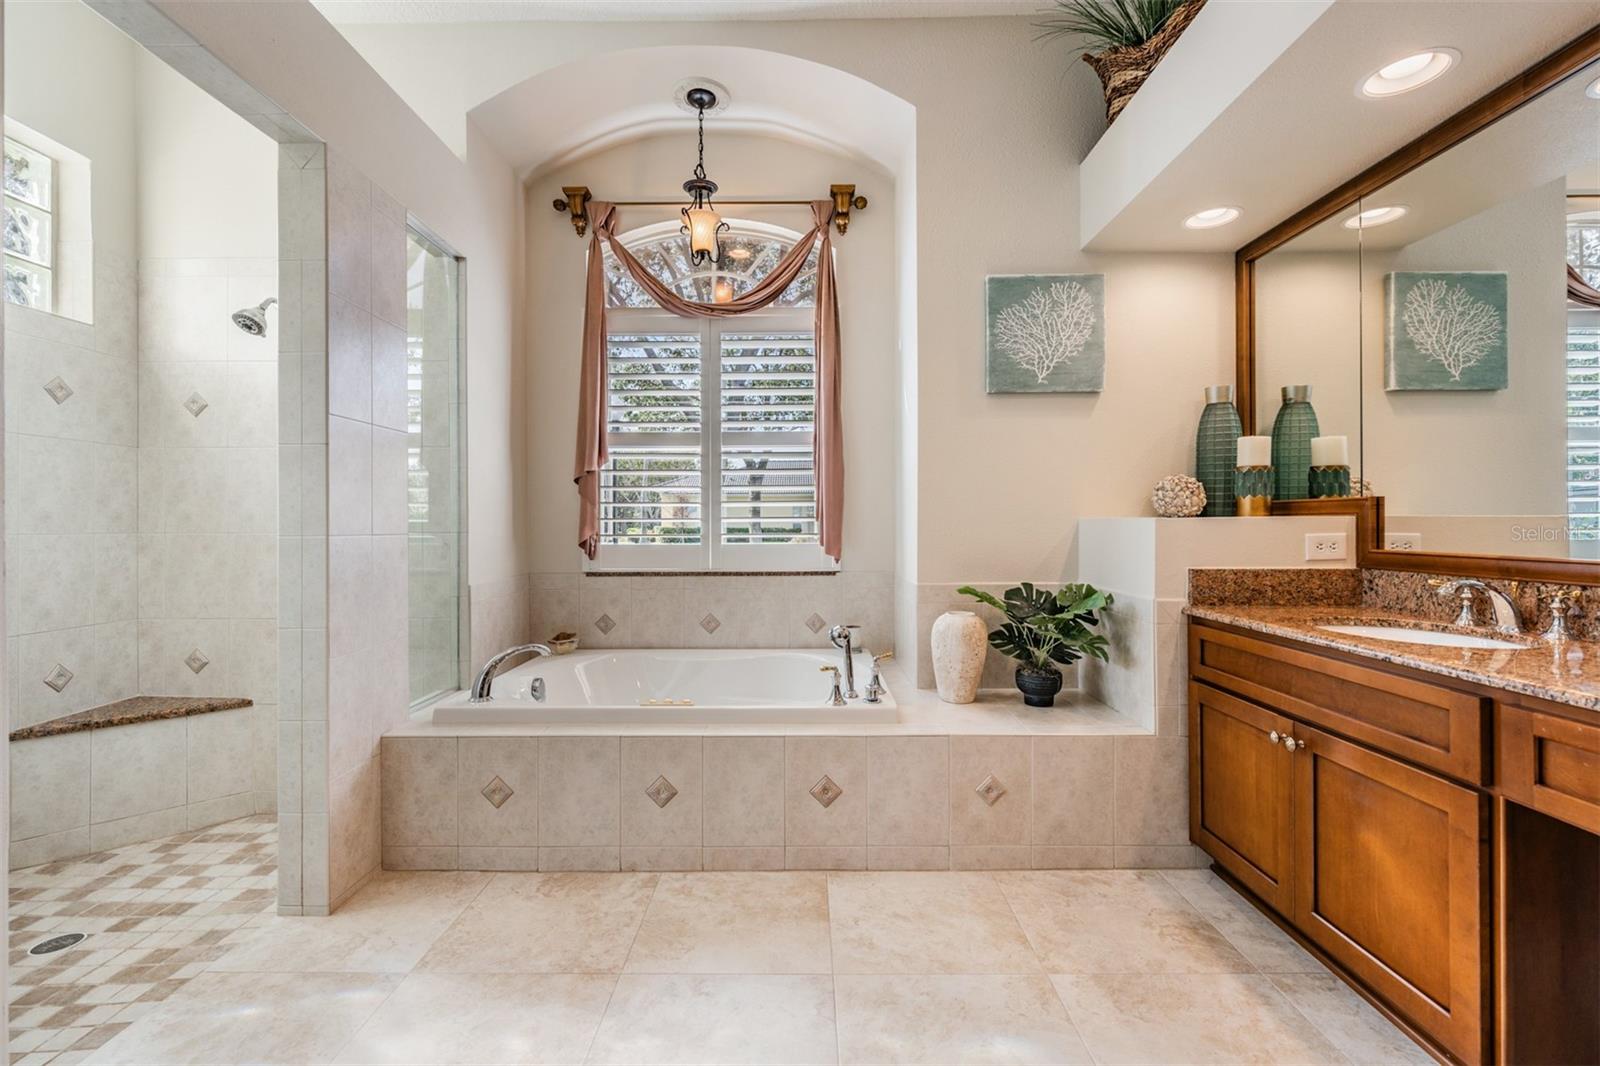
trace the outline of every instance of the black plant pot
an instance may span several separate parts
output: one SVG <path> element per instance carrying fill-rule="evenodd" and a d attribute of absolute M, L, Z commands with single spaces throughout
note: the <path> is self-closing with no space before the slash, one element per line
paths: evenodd
<path fill-rule="evenodd" d="M 1063 680 L 1061 672 L 1055 669 L 1043 670 L 1020 666 L 1015 673 L 1015 682 L 1018 688 L 1023 693 L 1025 705 L 1036 707 L 1053 707 L 1054 697 L 1062 689 Z"/>

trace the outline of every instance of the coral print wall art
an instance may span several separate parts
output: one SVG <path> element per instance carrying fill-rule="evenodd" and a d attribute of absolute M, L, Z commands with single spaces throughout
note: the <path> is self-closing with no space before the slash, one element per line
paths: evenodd
<path fill-rule="evenodd" d="M 988 393 L 1097 392 L 1103 389 L 1105 362 L 1104 274 L 1076 275 L 997 275 L 986 278 L 986 389 Z"/>
<path fill-rule="evenodd" d="M 1507 274 L 1493 272 L 1393 272 L 1384 277 L 1387 325 L 1385 342 L 1386 388 L 1393 391 L 1438 390 L 1501 390 L 1508 386 Z"/>

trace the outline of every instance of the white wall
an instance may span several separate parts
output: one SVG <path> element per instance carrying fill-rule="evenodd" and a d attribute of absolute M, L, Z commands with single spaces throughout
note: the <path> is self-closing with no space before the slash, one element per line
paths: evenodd
<path fill-rule="evenodd" d="M 903 473 L 916 481 L 902 496 L 915 497 L 914 546 L 901 544 L 901 571 L 919 583 L 1039 576 L 1058 579 L 1070 572 L 1073 532 L 1078 516 L 1143 512 L 1151 484 L 1164 474 L 1187 469 L 1204 386 L 1231 379 L 1232 275 L 1228 256 L 1102 257 L 1082 255 L 1077 249 L 1077 164 L 1104 124 L 1093 74 L 1061 49 L 1035 42 L 1031 19 L 898 20 L 894 21 L 445 25 L 346 27 L 363 52 L 399 84 L 420 85 L 438 67 L 466 72 L 436 93 L 440 116 L 549 68 L 598 52 L 650 45 L 696 43 L 764 48 L 838 67 L 881 87 L 916 106 L 915 225 L 904 246 L 916 266 L 916 327 L 900 339 L 915 346 L 915 374 L 902 377 L 914 393 L 901 407 L 915 422 L 913 450 L 902 449 Z M 988 273 L 1102 271 L 1108 274 L 1108 366 L 1105 392 L 1097 396 L 985 396 L 983 389 L 983 278 Z M 770 173 L 764 186 L 793 195 L 788 177 Z M 569 444 L 557 456 L 533 458 L 565 466 Z M 868 214 L 861 226 L 883 224 Z M 667 85 L 640 90 L 671 93 Z"/>

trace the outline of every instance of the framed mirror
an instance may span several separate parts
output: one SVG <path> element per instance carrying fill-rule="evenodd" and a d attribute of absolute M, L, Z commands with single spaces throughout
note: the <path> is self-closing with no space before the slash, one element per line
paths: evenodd
<path fill-rule="evenodd" d="M 1347 436 L 1353 495 L 1340 500 L 1275 501 L 1274 511 L 1346 510 L 1358 513 L 1360 566 L 1461 575 L 1600 584 L 1600 27 L 1594 29 L 1238 250 L 1238 404 L 1246 432 L 1267 433 L 1291 395 L 1311 403 L 1323 435 Z"/>

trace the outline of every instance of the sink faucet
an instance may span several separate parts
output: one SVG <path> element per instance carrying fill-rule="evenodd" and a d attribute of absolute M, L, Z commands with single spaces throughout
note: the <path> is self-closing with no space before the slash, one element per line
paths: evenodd
<path fill-rule="evenodd" d="M 538 643 L 529 643 L 516 646 L 492 656 L 486 663 L 473 682 L 469 702 L 476 703 L 488 702 L 492 700 L 491 689 L 492 683 L 499 668 L 506 660 L 521 654 L 532 653 L 537 657 L 546 657 L 551 655 L 552 651 L 547 645 Z M 542 700 L 542 679 L 535 679 L 533 695 L 536 700 Z"/>
<path fill-rule="evenodd" d="M 1477 579 L 1460 579 L 1443 584 L 1437 591 L 1441 597 L 1455 595 L 1460 597 L 1461 608 L 1455 621 L 1459 626 L 1471 626 L 1475 624 L 1472 609 L 1473 593 L 1481 593 L 1491 606 L 1494 618 L 1494 628 L 1501 633 L 1512 636 L 1520 636 L 1522 632 L 1522 621 L 1516 604 L 1507 594 Z"/>
<path fill-rule="evenodd" d="M 853 636 L 852 631 L 858 629 L 860 625 L 836 625 L 829 631 L 829 640 L 843 651 L 843 671 L 845 688 L 844 695 L 847 699 L 860 698 L 854 684 L 853 661 Z"/>

